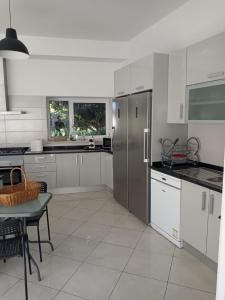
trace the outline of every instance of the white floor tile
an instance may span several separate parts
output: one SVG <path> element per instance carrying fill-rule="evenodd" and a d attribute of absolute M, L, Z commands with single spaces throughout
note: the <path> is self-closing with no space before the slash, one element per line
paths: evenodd
<path fill-rule="evenodd" d="M 54 299 L 55 295 L 57 294 L 57 290 L 55 290 L 45 287 L 31 283 L 29 283 L 28 286 L 28 292 L 29 300 L 49 300 Z M 25 299 L 24 282 L 23 280 L 20 280 L 17 284 L 12 287 L 8 292 L 1 297 L 1 300 L 23 300 Z"/>
<path fill-rule="evenodd" d="M 216 288 L 216 273 L 202 263 L 196 259 L 181 257 L 183 258 L 174 257 L 173 260 L 169 281 L 176 284 L 184 286 L 214 293 Z"/>
<path fill-rule="evenodd" d="M 134 248 L 136 245 L 138 241 L 141 236 L 141 232 L 139 231 L 131 230 L 129 229 L 119 228 L 113 227 L 107 236 L 105 237 L 104 242 L 106 242 L 118 245 Z"/>
<path fill-rule="evenodd" d="M 0 273 L 0 296 L 1 296 L 18 281 L 20 279 L 10 276 L 9 276 L 5 274 Z M 0 266 L 0 272 L 2 271 Z"/>
<path fill-rule="evenodd" d="M 110 298 L 110 300 L 163 300 L 166 287 L 166 283 L 159 281 L 142 277 L 139 277 L 134 275 L 126 274 L 124 273 L 121 277 L 119 281 Z"/>
<path fill-rule="evenodd" d="M 100 199 L 82 199 L 77 206 L 77 207 L 82 208 L 83 208 L 95 211 L 99 210 L 106 202 L 106 200 Z"/>
<path fill-rule="evenodd" d="M 54 256 L 52 255 L 47 258 L 40 266 L 41 276 L 42 280 L 39 282 L 37 281 L 36 274 L 33 274 L 29 280 L 31 280 L 35 283 L 49 287 L 57 289 L 61 289 L 64 285 L 66 282 L 73 274 L 78 268 L 80 265 L 80 263 L 73 260 L 68 259 L 61 257 Z"/>
<path fill-rule="evenodd" d="M 90 253 L 94 251 L 94 250 L 98 244 L 98 242 L 97 241 L 89 240 L 71 236 L 72 237 L 67 238 L 55 251 L 54 253 L 57 255 L 64 256 L 64 257 L 74 259 L 78 261 L 84 261 Z"/>
<path fill-rule="evenodd" d="M 172 256 L 174 251 L 175 246 L 162 236 L 160 234 L 149 232 L 144 232 L 142 236 L 137 245 L 137 249 L 141 250 L 150 251 L 163 254 L 168 254 Z"/>
<path fill-rule="evenodd" d="M 54 300 L 81 300 L 85 298 L 78 297 L 64 292 L 60 292 L 56 297 Z"/>
<path fill-rule="evenodd" d="M 51 224 L 51 232 L 53 232 L 61 234 L 68 235 L 72 234 L 83 222 L 84 221 L 78 220 L 74 220 L 66 218 L 59 218 L 59 219 Z"/>
<path fill-rule="evenodd" d="M 131 215 L 124 215 L 120 218 L 118 222 L 115 226 L 124 228 L 129 229 L 137 230 L 142 231 L 144 231 L 147 225 L 146 225 L 141 221 L 134 216 L 130 214 Z"/>
<path fill-rule="evenodd" d="M 132 249 L 115 245 L 104 243 L 100 243 L 98 247 L 94 250 L 90 256 L 88 257 L 87 262 L 94 264 L 99 265 L 117 270 L 122 271 L 124 268 L 132 252 Z"/>
<path fill-rule="evenodd" d="M 71 208 L 69 212 L 67 212 L 64 216 L 64 218 L 68 218 L 74 220 L 87 221 L 90 217 L 90 216 L 94 214 L 94 212 L 95 211 L 91 210 L 85 208 L 75 207 L 76 208 Z"/>
<path fill-rule="evenodd" d="M 215 295 L 197 290 L 192 289 L 184 287 L 178 286 L 172 284 L 168 284 L 165 300 L 208 300 L 215 300 Z"/>
<path fill-rule="evenodd" d="M 85 224 L 80 226 L 73 234 L 75 236 L 83 238 L 88 239 L 99 241 L 102 241 L 109 232 L 112 227 L 110 226 L 92 223 L 85 223 Z"/>
<path fill-rule="evenodd" d="M 90 300 L 107 300 L 117 281 L 120 275 L 119 272 L 102 267 L 88 264 L 83 264 L 79 269 L 68 282 L 63 289 L 65 291 L 74 294 L 74 295 L 83 297 Z"/>
<path fill-rule="evenodd" d="M 125 272 L 148 277 L 160 280 L 167 281 L 168 279 L 172 260 L 172 256 L 151 252 L 149 251 L 135 250 L 130 259 L 125 269 Z"/>
<path fill-rule="evenodd" d="M 122 216 L 118 214 L 114 214 L 101 211 L 100 211 L 95 214 L 89 219 L 89 222 L 100 224 L 106 225 L 115 226 L 117 225 Z"/>

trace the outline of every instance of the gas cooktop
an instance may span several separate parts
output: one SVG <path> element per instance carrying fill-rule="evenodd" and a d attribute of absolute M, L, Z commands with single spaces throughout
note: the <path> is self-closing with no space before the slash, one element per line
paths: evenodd
<path fill-rule="evenodd" d="M 29 148 L 27 147 L 9 147 L 7 148 L 0 148 L 0 155 L 23 155 L 26 151 Z"/>

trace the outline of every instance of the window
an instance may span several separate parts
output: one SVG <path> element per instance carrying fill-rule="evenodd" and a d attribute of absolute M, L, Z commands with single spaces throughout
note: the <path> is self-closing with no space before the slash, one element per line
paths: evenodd
<path fill-rule="evenodd" d="M 73 106 L 74 119 L 74 123 L 73 127 L 78 136 L 84 136 L 105 135 L 106 133 L 106 114 L 105 116 L 106 108 L 106 104 L 104 103 L 74 103 Z"/>
<path fill-rule="evenodd" d="M 96 99 L 92 98 L 86 99 L 82 99 L 51 97 L 47 97 L 48 121 L 48 132 L 49 140 L 66 140 L 69 138 L 74 140 L 74 137 L 85 136 L 101 136 L 106 135 L 108 126 L 107 125 L 107 117 L 109 108 L 107 99 Z"/>
<path fill-rule="evenodd" d="M 61 101 L 50 100 L 48 101 L 49 117 L 49 138 L 52 139 L 58 139 L 58 140 L 62 139 L 66 140 L 69 135 L 69 105 L 68 101 Z"/>

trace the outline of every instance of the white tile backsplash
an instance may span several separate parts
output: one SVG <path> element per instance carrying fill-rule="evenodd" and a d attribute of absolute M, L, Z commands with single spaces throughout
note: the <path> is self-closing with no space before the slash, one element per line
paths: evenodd
<path fill-rule="evenodd" d="M 209 124 L 205 123 L 199 124 L 191 124 L 191 122 L 188 126 L 188 135 L 189 137 L 194 136 L 198 137 L 200 141 L 200 159 L 202 162 L 223 166 L 224 162 L 225 136 L 225 125 L 224 123 L 218 124 Z"/>
<path fill-rule="evenodd" d="M 47 142 L 47 123 L 46 102 L 46 98 L 42 96 L 9 96 L 9 110 L 17 110 L 26 112 L 25 114 L 17 115 L 11 115 L 1 116 L 0 121 L 0 146 L 30 146 L 31 141 L 35 139 L 42 139 Z"/>

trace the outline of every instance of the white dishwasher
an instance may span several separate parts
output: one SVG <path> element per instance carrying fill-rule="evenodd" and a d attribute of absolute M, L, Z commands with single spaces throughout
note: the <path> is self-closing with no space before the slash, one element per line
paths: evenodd
<path fill-rule="evenodd" d="M 154 170 L 152 170 L 151 173 L 151 225 L 154 229 L 160 233 L 173 243 L 180 248 L 182 248 L 182 242 L 180 234 L 181 195 L 181 180 L 179 179 L 165 174 Z"/>

